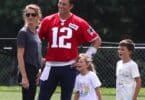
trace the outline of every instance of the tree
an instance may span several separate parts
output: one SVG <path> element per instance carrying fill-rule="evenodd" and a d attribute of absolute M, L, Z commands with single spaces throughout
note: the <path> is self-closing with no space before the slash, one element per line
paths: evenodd
<path fill-rule="evenodd" d="M 145 9 L 144 4 L 145 6 L 145 0 L 76 0 L 76 3 L 74 7 L 73 12 L 74 13 L 85 19 L 89 21 L 89 22 L 101 36 L 104 42 L 105 41 L 119 41 L 123 38 L 127 37 L 131 38 L 136 42 L 144 42 L 144 38 L 142 35 L 145 31 L 145 17 L 144 19 L 145 13 L 144 14 Z M 22 16 L 22 11 L 23 7 L 27 4 L 34 3 L 38 4 L 42 8 L 43 16 L 45 16 L 53 13 L 57 11 L 57 0 L 1 0 L 0 3 L 0 25 L 1 29 L 0 32 L 0 36 L 11 37 L 16 37 L 18 30 L 22 27 L 23 23 Z M 8 34 L 7 36 L 4 34 Z"/>

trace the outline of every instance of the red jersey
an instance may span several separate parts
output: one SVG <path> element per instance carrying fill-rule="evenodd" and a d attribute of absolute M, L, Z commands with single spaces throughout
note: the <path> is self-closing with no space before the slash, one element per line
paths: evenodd
<path fill-rule="evenodd" d="M 58 13 L 51 15 L 44 18 L 42 21 L 38 33 L 39 31 L 39 34 L 40 38 L 45 39 L 48 41 L 48 50 L 46 56 L 46 60 L 49 61 L 60 61 L 58 62 L 64 61 L 62 62 L 69 61 L 75 59 L 78 55 L 78 46 L 83 43 L 88 42 L 90 42 L 99 37 L 98 36 L 98 35 L 94 30 L 86 21 L 79 17 L 73 14 L 66 20 L 61 20 L 58 14 Z"/>

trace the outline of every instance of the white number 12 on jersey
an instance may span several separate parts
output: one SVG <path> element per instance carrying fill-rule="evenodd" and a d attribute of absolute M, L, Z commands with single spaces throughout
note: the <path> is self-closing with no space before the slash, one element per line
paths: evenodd
<path fill-rule="evenodd" d="M 57 47 L 61 48 L 65 48 L 70 49 L 71 47 L 71 43 L 70 42 L 64 43 L 64 40 L 67 39 L 71 39 L 72 37 L 72 29 L 68 28 L 69 27 L 64 27 L 60 28 L 59 32 L 60 31 L 61 32 L 66 32 L 66 35 L 58 36 L 58 32 L 59 34 L 58 29 L 58 27 L 54 27 L 52 30 L 53 34 L 52 32 L 52 40 L 53 38 L 51 47 L 54 48 L 59 48 Z M 58 42 L 57 43 L 57 41 L 58 41 Z"/>

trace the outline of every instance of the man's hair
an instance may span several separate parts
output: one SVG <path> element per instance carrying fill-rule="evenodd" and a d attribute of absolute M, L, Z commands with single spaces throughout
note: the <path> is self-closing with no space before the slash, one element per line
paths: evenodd
<path fill-rule="evenodd" d="M 70 5 L 71 4 L 73 4 L 77 1 L 75 0 L 69 0 Z"/>
<path fill-rule="evenodd" d="M 134 46 L 135 46 L 132 40 L 130 39 L 125 39 L 121 41 L 120 40 L 119 46 L 123 46 L 128 47 L 126 48 L 130 51 L 134 51 Z"/>

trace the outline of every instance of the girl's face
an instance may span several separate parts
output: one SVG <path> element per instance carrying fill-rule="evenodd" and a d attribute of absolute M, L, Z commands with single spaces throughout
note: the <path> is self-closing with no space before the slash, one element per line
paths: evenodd
<path fill-rule="evenodd" d="M 82 73 L 84 73 L 88 71 L 89 64 L 88 66 L 88 63 L 84 60 L 86 59 L 80 58 L 77 62 L 76 64 L 77 68 L 77 70 L 81 72 Z"/>
<path fill-rule="evenodd" d="M 38 19 L 38 14 L 36 13 L 34 9 L 27 9 L 25 15 L 25 21 L 26 21 L 28 25 L 34 25 L 38 23 L 39 17 Z"/>
<path fill-rule="evenodd" d="M 118 51 L 119 57 L 123 60 L 129 58 L 130 58 L 131 52 L 131 50 L 130 52 L 126 46 L 120 46 L 118 47 Z"/>

